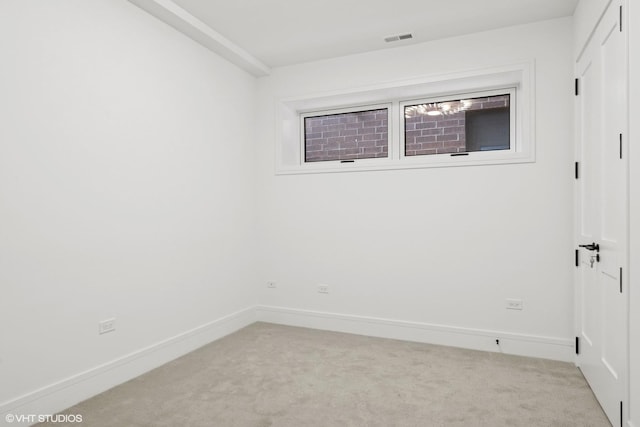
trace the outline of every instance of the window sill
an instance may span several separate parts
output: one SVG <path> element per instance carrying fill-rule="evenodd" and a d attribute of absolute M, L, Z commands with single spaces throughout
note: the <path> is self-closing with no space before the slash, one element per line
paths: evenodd
<path fill-rule="evenodd" d="M 309 164 L 300 165 L 289 169 L 285 168 L 279 168 L 275 174 L 282 175 L 357 172 L 396 170 L 419 169 L 472 166 L 497 165 L 531 163 L 535 162 L 535 156 L 520 156 L 511 154 L 502 158 L 495 156 L 488 158 L 473 154 L 483 154 L 481 153 L 469 153 L 469 156 L 442 157 L 433 161 L 425 161 L 421 159 L 417 159 L 389 160 L 374 159 L 376 164 L 365 161 L 365 159 L 347 163 L 333 162 L 325 162 L 321 165 Z"/>

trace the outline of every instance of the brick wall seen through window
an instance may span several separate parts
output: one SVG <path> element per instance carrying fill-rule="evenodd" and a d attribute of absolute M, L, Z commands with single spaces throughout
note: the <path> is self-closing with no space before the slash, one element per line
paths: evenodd
<path fill-rule="evenodd" d="M 369 158 L 383 158 L 388 157 L 388 108 L 363 111 L 359 111 L 308 117 L 304 117 L 305 158 L 306 162 L 364 159 Z"/>

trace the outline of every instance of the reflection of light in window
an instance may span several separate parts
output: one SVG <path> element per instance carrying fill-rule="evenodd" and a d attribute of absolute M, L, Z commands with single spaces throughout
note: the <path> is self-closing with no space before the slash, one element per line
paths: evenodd
<path fill-rule="evenodd" d="M 458 101 L 449 101 L 438 103 L 431 103 L 415 105 L 405 107 L 405 117 L 408 118 L 424 115 L 434 116 L 455 114 L 463 111 L 471 107 L 473 103 L 471 100 L 460 100 Z"/>
<path fill-rule="evenodd" d="M 423 115 L 434 116 L 441 116 L 459 113 L 469 108 L 473 103 L 467 99 L 459 101 L 433 102 L 428 104 L 410 105 L 404 109 L 405 118 L 409 118 Z"/>

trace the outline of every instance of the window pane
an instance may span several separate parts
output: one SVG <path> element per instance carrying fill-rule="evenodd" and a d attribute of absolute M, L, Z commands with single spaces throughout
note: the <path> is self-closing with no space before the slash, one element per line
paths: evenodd
<path fill-rule="evenodd" d="M 496 150 L 510 150 L 510 94 L 503 95 L 410 105 L 404 107 L 405 121 L 405 156 L 409 156 Z"/>
<path fill-rule="evenodd" d="M 379 109 L 308 117 L 304 117 L 305 153 L 305 162 L 365 159 L 370 158 L 381 158 L 388 157 L 388 109 Z"/>

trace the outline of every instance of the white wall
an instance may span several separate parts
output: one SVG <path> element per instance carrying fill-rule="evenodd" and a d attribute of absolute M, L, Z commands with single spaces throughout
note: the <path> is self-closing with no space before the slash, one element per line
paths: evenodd
<path fill-rule="evenodd" d="M 123 0 L 44 2 L 27 0 L 0 3 L 0 268 L 0 412 L 39 397 L 85 373 L 119 360 L 254 305 L 326 312 L 450 327 L 480 338 L 479 348 L 494 348 L 492 333 L 507 334 L 516 347 L 524 342 L 559 347 L 559 358 L 571 353 L 572 315 L 572 19 L 562 19 L 400 48 L 277 69 L 257 86 L 253 78 Z M 537 162 L 531 164 L 329 174 L 274 176 L 275 102 L 278 98 L 321 93 L 418 77 L 532 60 L 536 61 Z M 116 316 L 116 332 L 97 336 L 97 321 Z M 506 311 L 504 298 L 523 298 L 524 311 Z M 328 296 L 316 293 L 318 282 L 330 285 Z M 277 289 L 265 289 L 266 280 L 277 280 Z"/>
<path fill-rule="evenodd" d="M 555 356 L 569 360 L 573 352 L 572 273 L 573 256 L 572 235 L 573 108 L 572 103 L 572 20 L 567 18 L 394 49 L 275 69 L 270 77 L 260 79 L 258 203 L 261 238 L 262 281 L 277 280 L 278 288 L 269 290 L 261 283 L 261 301 L 267 306 L 369 317 L 455 327 L 510 334 L 515 341 L 533 338 L 545 345 L 553 342 L 563 348 Z M 275 103 L 279 98 L 313 95 L 424 76 L 509 64 L 536 59 L 536 108 L 537 162 L 528 164 L 325 174 L 274 176 Z M 523 298 L 524 311 L 505 310 L 505 298 Z M 495 349 L 494 337 L 483 336 L 479 348 Z M 319 282 L 331 286 L 329 295 L 317 294 L 316 287 Z"/>
<path fill-rule="evenodd" d="M 62 2 L 25 0 L 0 2 L 0 284 L 0 409 L 10 409 L 15 399 L 136 352 L 255 304 L 254 244 L 253 191 L 253 108 L 256 86 L 255 79 L 124 0 L 69 0 Z M 98 337 L 98 321 L 115 316 L 117 331 Z"/>

